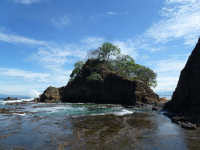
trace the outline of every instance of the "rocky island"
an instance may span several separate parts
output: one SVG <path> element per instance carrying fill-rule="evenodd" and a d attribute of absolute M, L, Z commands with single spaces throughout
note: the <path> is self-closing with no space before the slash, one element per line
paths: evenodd
<path fill-rule="evenodd" d="M 156 74 L 151 70 L 147 67 L 135 64 L 135 60 L 131 57 L 127 55 L 121 55 L 119 47 L 109 43 L 103 43 L 101 47 L 96 50 L 89 53 L 90 57 L 85 63 L 79 61 L 75 64 L 75 68 L 70 76 L 71 78 L 67 85 L 60 88 L 48 87 L 44 92 L 38 99 L 34 100 L 38 102 L 53 103 L 60 102 L 83 103 L 109 104 L 135 105 L 139 103 L 152 104 L 156 104 L 160 101 L 159 96 L 148 86 L 156 85 Z M 115 59 L 109 59 L 112 55 Z"/>
<path fill-rule="evenodd" d="M 152 104 L 160 102 L 158 95 L 154 93 L 152 89 L 143 82 L 138 80 L 134 81 L 129 80 L 107 69 L 102 61 L 94 60 L 88 60 L 83 66 L 74 80 L 68 83 L 67 86 L 61 87 L 62 88 L 49 87 L 45 90 L 43 94 L 41 94 L 39 99 L 35 99 L 39 102 L 65 102 L 82 103 L 86 103 L 90 102 L 93 103 L 110 104 L 114 104 L 133 105 L 136 103 L 147 103 Z M 95 73 L 100 74 L 100 77 L 94 80 L 89 80 L 88 77 Z"/>
<path fill-rule="evenodd" d="M 6 101 L 15 100 L 19 100 L 19 98 L 13 98 L 9 97 L 5 99 L 2 101 Z"/>

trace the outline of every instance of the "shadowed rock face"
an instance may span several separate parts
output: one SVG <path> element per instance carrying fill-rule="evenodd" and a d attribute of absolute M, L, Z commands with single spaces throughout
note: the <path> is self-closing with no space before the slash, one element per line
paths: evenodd
<path fill-rule="evenodd" d="M 178 84 L 173 94 L 172 99 L 172 100 L 165 105 L 164 108 L 167 109 L 171 110 L 176 113 L 185 112 L 200 112 L 200 67 L 200 41 L 199 41 L 194 49 L 187 62 L 184 68 L 181 72 L 180 78 L 179 79 Z"/>
<path fill-rule="evenodd" d="M 59 95 L 62 102 L 71 102 L 75 103 L 80 102 L 85 103 L 89 102 L 96 103 L 124 104 L 131 105 L 136 102 L 147 103 L 155 103 L 159 102 L 159 96 L 152 91 L 147 85 L 140 81 L 131 81 L 105 68 L 103 62 L 95 60 L 88 60 L 82 68 L 79 73 L 73 81 L 68 83 L 68 85 L 57 89 L 54 95 L 55 99 L 59 99 Z M 46 101 L 51 96 L 49 95 L 53 96 L 52 91 L 50 91 L 48 87 L 40 97 L 39 101 Z M 95 72 L 101 75 L 102 79 L 89 81 L 87 79 L 90 75 L 94 73 Z"/>

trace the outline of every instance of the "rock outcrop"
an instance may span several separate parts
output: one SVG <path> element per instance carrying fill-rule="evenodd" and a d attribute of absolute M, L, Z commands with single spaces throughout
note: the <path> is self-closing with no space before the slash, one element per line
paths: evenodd
<path fill-rule="evenodd" d="M 200 114 L 200 39 L 199 41 L 196 45 L 196 46 L 192 52 L 184 68 L 181 72 L 180 78 L 179 79 L 178 84 L 173 94 L 172 99 L 172 100 L 165 104 L 164 108 L 169 110 L 176 114 L 180 114 L 184 116 L 187 116 L 191 118 L 193 116 L 198 116 L 198 114 Z M 200 119 L 198 119 L 199 121 L 194 121 L 194 117 L 192 118 L 193 122 L 198 122 L 200 121 Z M 195 119 L 199 118 L 200 118 L 200 117 L 198 117 Z"/>
<path fill-rule="evenodd" d="M 56 103 L 61 102 L 61 96 L 59 90 L 59 88 L 56 88 L 51 86 L 49 87 L 45 90 L 43 94 L 40 95 L 40 97 L 35 99 L 36 103 L 38 100 L 39 102 L 52 103 Z"/>
<path fill-rule="evenodd" d="M 13 98 L 9 97 L 5 99 L 2 101 L 6 101 L 15 100 L 20 100 L 17 98 Z"/>
<path fill-rule="evenodd" d="M 90 103 L 112 104 L 116 104 L 133 105 L 137 102 L 142 103 L 147 103 L 151 104 L 160 102 L 159 96 L 152 91 L 146 84 L 140 81 L 132 81 L 125 78 L 107 69 L 102 61 L 92 60 L 88 60 L 84 65 L 74 80 L 68 83 L 67 86 L 55 89 L 52 92 L 48 87 L 38 100 L 42 102 L 48 101 L 52 99 L 58 99 L 60 98 L 62 102 L 68 102 L 79 103 L 77 102 L 85 103 L 92 102 Z M 89 80 L 88 77 L 95 73 L 101 75 L 94 80 Z"/>

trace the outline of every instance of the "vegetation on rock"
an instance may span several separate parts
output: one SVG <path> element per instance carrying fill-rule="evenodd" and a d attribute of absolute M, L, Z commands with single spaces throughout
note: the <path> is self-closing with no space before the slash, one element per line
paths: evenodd
<path fill-rule="evenodd" d="M 82 61 L 77 61 L 74 65 L 74 69 L 71 74 L 70 77 L 70 82 L 73 81 L 76 76 L 84 64 L 84 62 Z"/>
<path fill-rule="evenodd" d="M 149 69 L 149 68 L 135 63 L 135 60 L 130 56 L 121 54 L 121 51 L 119 47 L 109 43 L 104 42 L 97 50 L 95 50 L 88 52 L 88 58 L 91 59 L 95 59 L 100 61 L 103 62 L 107 69 L 108 69 L 128 79 L 133 81 L 135 80 L 139 80 L 143 82 L 149 86 L 155 87 L 157 86 L 157 82 L 156 80 L 157 74 L 152 71 L 154 70 Z M 83 61 L 79 61 L 75 63 L 74 67 L 75 67 L 70 76 L 71 77 L 70 81 L 72 81 L 76 76 L 80 70 L 83 65 Z M 93 79 L 99 80 L 97 74 L 96 75 L 94 71 L 88 78 L 88 80 Z"/>
<path fill-rule="evenodd" d="M 95 73 L 91 74 L 89 77 L 85 78 L 89 81 L 97 81 L 102 80 L 102 76 L 101 75 L 97 73 Z"/>

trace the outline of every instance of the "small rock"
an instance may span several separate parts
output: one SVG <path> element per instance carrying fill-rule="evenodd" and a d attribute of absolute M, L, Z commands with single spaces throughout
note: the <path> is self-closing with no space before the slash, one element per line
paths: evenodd
<path fill-rule="evenodd" d="M 153 106 L 152 111 L 157 111 L 159 109 L 155 107 L 154 108 Z"/>
<path fill-rule="evenodd" d="M 5 99 L 2 101 L 6 101 L 15 100 L 20 100 L 17 98 L 13 98 L 9 97 Z"/>
<path fill-rule="evenodd" d="M 178 125 L 181 125 L 181 121 L 178 121 Z"/>
<path fill-rule="evenodd" d="M 1 108 L 0 111 L 0 113 L 5 114 L 3 113 L 8 113 L 9 111 L 9 109 Z"/>
<path fill-rule="evenodd" d="M 124 105 L 125 108 L 136 108 L 134 106 L 128 105 Z"/>
<path fill-rule="evenodd" d="M 137 107 L 143 107 L 143 104 L 141 103 L 135 103 L 134 106 Z"/>
<path fill-rule="evenodd" d="M 178 125 L 178 121 L 182 121 L 180 122 L 186 121 L 184 117 L 180 117 L 176 116 L 171 118 L 172 122 L 177 123 Z"/>
<path fill-rule="evenodd" d="M 193 124 L 189 122 L 189 123 L 182 122 L 181 125 L 182 128 L 189 129 L 193 130 L 197 128 L 196 125 Z"/>

